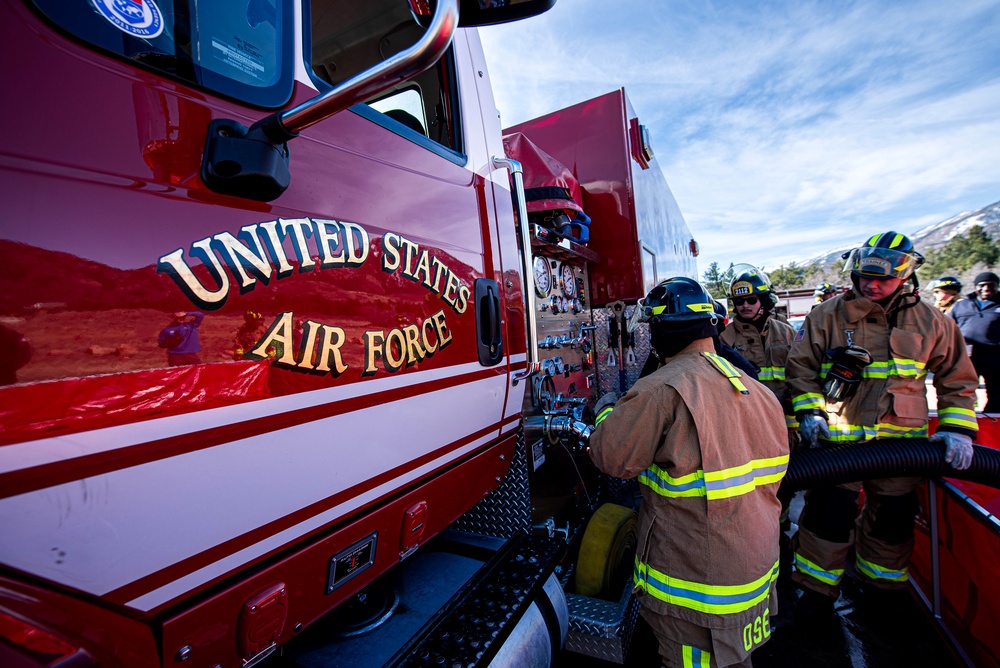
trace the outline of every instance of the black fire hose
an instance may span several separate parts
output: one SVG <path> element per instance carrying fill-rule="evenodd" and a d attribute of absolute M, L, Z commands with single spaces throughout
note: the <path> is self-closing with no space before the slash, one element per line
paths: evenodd
<path fill-rule="evenodd" d="M 944 460 L 946 445 L 924 439 L 877 439 L 863 444 L 802 450 L 791 454 L 787 471 L 781 483 L 781 489 L 790 492 L 825 485 L 835 485 L 855 481 L 896 477 L 947 477 L 970 481 L 1000 489 L 1000 451 L 974 444 L 974 453 L 970 469 L 956 470 Z"/>

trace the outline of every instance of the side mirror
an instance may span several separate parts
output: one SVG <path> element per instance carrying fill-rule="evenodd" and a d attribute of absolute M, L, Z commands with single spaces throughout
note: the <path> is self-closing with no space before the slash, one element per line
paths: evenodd
<path fill-rule="evenodd" d="M 506 2 L 494 0 L 461 0 L 461 10 L 460 27 L 473 27 L 500 24 L 534 16 L 543 13 L 555 5 L 556 0 L 506 0 Z"/>

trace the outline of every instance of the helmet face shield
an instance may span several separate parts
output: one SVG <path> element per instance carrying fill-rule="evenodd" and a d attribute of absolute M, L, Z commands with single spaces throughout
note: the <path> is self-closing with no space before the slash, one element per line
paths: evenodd
<path fill-rule="evenodd" d="M 910 277 L 923 261 L 923 257 L 914 251 L 906 252 L 880 247 L 862 247 L 849 252 L 844 270 L 869 278 L 884 279 L 894 278 L 903 279 Z"/>

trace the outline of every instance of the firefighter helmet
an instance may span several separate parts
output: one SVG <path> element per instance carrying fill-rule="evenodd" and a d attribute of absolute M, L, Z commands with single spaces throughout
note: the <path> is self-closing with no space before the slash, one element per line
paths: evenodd
<path fill-rule="evenodd" d="M 749 264 L 742 263 L 732 267 L 733 277 L 728 287 L 727 293 L 730 298 L 757 295 L 772 294 L 772 284 L 766 273 Z"/>
<path fill-rule="evenodd" d="M 943 276 L 945 277 L 940 277 L 931 282 L 930 287 L 931 290 L 935 290 L 939 289 L 957 292 L 961 291 L 962 285 L 958 278 L 953 276 Z"/>
<path fill-rule="evenodd" d="M 641 302 L 642 320 L 653 324 L 662 323 L 687 322 L 702 319 L 717 319 L 715 301 L 705 288 L 696 281 L 687 277 L 676 277 L 662 281 L 653 288 Z"/>
<path fill-rule="evenodd" d="M 844 271 L 850 271 L 854 277 L 864 277 L 880 279 L 896 278 L 907 279 L 923 264 L 924 258 L 920 253 L 916 252 L 910 239 L 905 235 L 892 231 L 874 235 L 860 247 L 847 252 L 843 257 L 847 260 Z"/>
<path fill-rule="evenodd" d="M 830 283 L 824 282 L 825 283 L 818 284 L 815 289 L 813 295 L 814 297 L 821 298 L 825 295 L 836 293 L 837 289 Z"/>

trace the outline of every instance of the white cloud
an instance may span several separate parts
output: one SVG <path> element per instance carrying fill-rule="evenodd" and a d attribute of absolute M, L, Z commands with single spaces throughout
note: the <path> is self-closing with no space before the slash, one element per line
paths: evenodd
<path fill-rule="evenodd" d="M 1000 199 L 1000 113 L 1000 44 L 991 28 L 1000 22 L 1000 3 L 995 0 L 953 4 L 916 0 L 906 3 L 866 0 L 850 3 L 776 1 L 763 3 L 644 0 L 602 3 L 591 0 L 561 0 L 546 15 L 481 31 L 503 121 L 510 125 L 624 86 L 639 116 L 651 129 L 659 160 L 678 203 L 702 249 L 701 270 L 710 262 L 751 261 L 773 264 L 804 258 L 887 228 L 911 232 L 963 210 L 979 208 Z"/>

